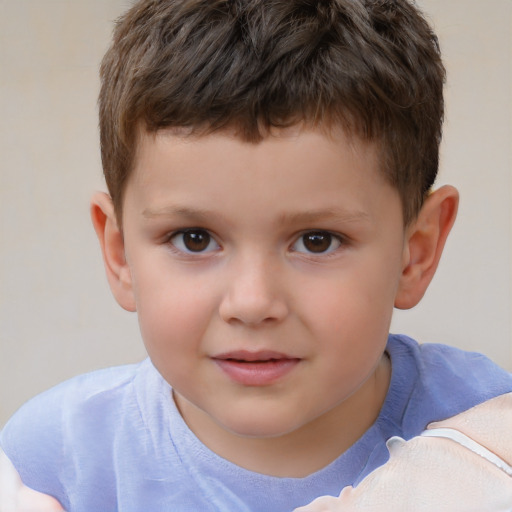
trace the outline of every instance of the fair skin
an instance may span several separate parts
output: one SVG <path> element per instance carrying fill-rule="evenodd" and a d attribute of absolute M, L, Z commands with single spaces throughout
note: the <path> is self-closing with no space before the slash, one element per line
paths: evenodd
<path fill-rule="evenodd" d="M 433 274 L 456 211 L 458 193 L 449 186 L 431 195 L 416 223 L 404 229 L 400 197 L 378 172 L 378 148 L 336 131 L 294 127 L 271 134 L 258 144 L 245 143 L 228 131 L 204 136 L 186 136 L 170 130 L 140 135 L 135 165 L 124 192 L 122 233 L 117 223 L 110 198 L 102 194 L 93 197 L 92 216 L 103 250 L 109 283 L 121 307 L 137 312 L 142 336 L 153 363 L 173 388 L 174 399 L 187 424 L 203 443 L 221 456 L 248 469 L 272 475 L 300 477 L 320 469 L 350 447 L 375 420 L 384 401 L 390 376 L 390 364 L 384 353 L 393 307 L 411 307 L 421 298 Z"/>
<path fill-rule="evenodd" d="M 155 366 L 173 388 L 173 397 L 185 421 L 201 441 L 220 456 L 247 469 L 275 476 L 302 477 L 320 469 L 349 448 L 374 422 L 385 398 L 391 370 L 385 348 L 393 307 L 411 308 L 421 299 L 437 267 L 444 243 L 456 216 L 458 193 L 450 186 L 443 187 L 429 196 L 417 218 L 404 228 L 400 195 L 379 173 L 379 153 L 376 146 L 345 135 L 342 131 L 296 127 L 274 131 L 257 144 L 245 143 L 230 132 L 190 137 L 171 130 L 140 134 L 134 168 L 124 190 L 122 228 L 118 225 L 111 199 L 101 192 L 92 197 L 91 216 L 102 248 L 107 275 L 113 294 L 124 309 L 137 312 L 144 343 Z"/>
<path fill-rule="evenodd" d="M 15 469 L 1 449 L 0 450 L 0 510 L 4 511 L 3 505 L 11 512 L 62 512 L 63 510 L 58 501 L 50 496 L 38 492 L 23 485 L 21 479 Z"/>

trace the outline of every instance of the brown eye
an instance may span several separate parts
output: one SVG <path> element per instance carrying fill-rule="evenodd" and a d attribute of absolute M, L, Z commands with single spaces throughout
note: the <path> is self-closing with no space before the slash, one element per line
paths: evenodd
<path fill-rule="evenodd" d="M 202 229 L 192 229 L 179 232 L 173 235 L 170 241 L 176 248 L 185 253 L 192 253 L 209 252 L 218 248 L 219 246 L 207 231 Z"/>
<path fill-rule="evenodd" d="M 303 235 L 303 241 L 305 248 L 311 252 L 319 253 L 327 251 L 331 247 L 332 237 L 329 233 L 321 232 L 311 232 Z"/>
<path fill-rule="evenodd" d="M 319 254 L 332 252 L 338 248 L 341 244 L 340 238 L 325 231 L 311 231 L 304 234 L 295 242 L 293 248 L 294 251 L 308 254 Z"/>
<path fill-rule="evenodd" d="M 205 250 L 208 246 L 210 242 L 210 236 L 207 232 L 203 231 L 191 231 L 183 233 L 183 241 L 186 248 L 191 251 L 196 252 L 200 252 Z"/>

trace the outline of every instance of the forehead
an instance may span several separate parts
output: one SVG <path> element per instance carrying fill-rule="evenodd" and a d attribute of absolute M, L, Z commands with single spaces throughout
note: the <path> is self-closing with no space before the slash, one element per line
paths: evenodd
<path fill-rule="evenodd" d="M 182 130 L 162 130 L 155 133 L 140 132 L 134 168 L 127 184 L 126 199 L 140 211 L 151 214 L 174 205 L 174 209 L 201 208 L 203 204 L 205 209 L 234 207 L 231 213 L 235 214 L 236 209 L 252 210 L 260 216 L 270 208 L 277 213 L 279 209 L 292 211 L 296 214 L 305 209 L 312 210 L 348 208 L 355 212 L 362 209 L 357 202 L 367 204 L 378 190 L 390 188 L 379 169 L 379 149 L 377 145 L 346 134 L 341 130 L 329 130 L 294 126 L 273 131 L 257 143 L 246 142 L 232 132 L 218 132 L 201 135 L 187 133 Z"/>
<path fill-rule="evenodd" d="M 184 158 L 195 167 L 201 168 L 209 163 L 231 161 L 233 166 L 237 167 L 233 157 L 253 161 L 256 168 L 261 161 L 274 166 L 285 164 L 300 169 L 307 165 L 314 174 L 315 168 L 325 163 L 342 166 L 347 163 L 370 171 L 377 177 L 381 168 L 380 161 L 381 146 L 380 141 L 366 141 L 338 126 L 313 126 L 299 124 L 284 128 L 274 128 L 262 134 L 261 140 L 248 141 L 233 128 L 214 131 L 183 127 L 171 127 L 152 132 L 142 129 L 138 130 L 133 168 L 136 174 L 145 173 L 154 165 L 160 167 L 159 163 L 168 165 L 170 173 L 179 169 Z M 251 173 L 247 171 L 245 175 L 250 178 Z M 240 173 L 244 172 L 241 164 Z M 164 155 L 165 162 L 160 161 Z"/>

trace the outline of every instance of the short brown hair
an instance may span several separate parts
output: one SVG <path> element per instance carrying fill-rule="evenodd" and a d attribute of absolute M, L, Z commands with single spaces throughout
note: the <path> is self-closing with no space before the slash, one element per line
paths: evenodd
<path fill-rule="evenodd" d="M 153 132 L 169 127 L 184 127 L 192 133 L 205 133 L 234 127 L 242 139 L 256 143 L 273 127 L 284 127 L 300 122 L 316 125 L 340 125 L 350 133 L 381 145 L 382 173 L 400 193 L 406 224 L 416 215 L 437 174 L 443 115 L 443 87 L 445 76 L 437 38 L 416 6 L 408 0 L 140 0 L 118 20 L 111 45 L 102 62 L 101 71 L 102 84 L 99 100 L 102 161 L 107 184 L 120 219 L 123 189 L 132 167 L 140 128 Z"/>

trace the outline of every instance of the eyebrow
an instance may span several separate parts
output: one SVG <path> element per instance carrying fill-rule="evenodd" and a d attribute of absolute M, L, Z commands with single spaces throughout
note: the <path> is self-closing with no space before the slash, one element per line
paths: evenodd
<path fill-rule="evenodd" d="M 309 224 L 321 221 L 330 220 L 353 223 L 367 221 L 371 218 L 367 212 L 356 210 L 353 211 L 341 208 L 326 208 L 324 209 L 310 210 L 295 212 L 285 212 L 278 217 L 277 224 L 282 225 Z M 153 209 L 149 208 L 144 209 L 142 213 L 143 217 L 150 219 L 165 217 L 178 217 L 197 222 L 203 222 L 218 216 L 213 212 L 209 210 L 176 205 L 178 206 L 167 206 L 160 208 Z"/>
<path fill-rule="evenodd" d="M 142 216 L 148 219 L 163 217 L 179 217 L 201 221 L 212 217 L 213 213 L 207 210 L 193 208 L 180 206 L 168 206 L 155 209 L 147 208 L 142 211 Z"/>
<path fill-rule="evenodd" d="M 371 218 L 367 212 L 355 210 L 353 211 L 341 208 L 325 208 L 327 209 L 310 210 L 293 213 L 285 213 L 280 216 L 279 223 L 288 224 L 305 224 L 317 222 L 325 220 L 332 220 L 342 222 L 360 222 L 367 221 Z"/>

